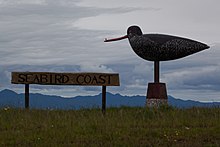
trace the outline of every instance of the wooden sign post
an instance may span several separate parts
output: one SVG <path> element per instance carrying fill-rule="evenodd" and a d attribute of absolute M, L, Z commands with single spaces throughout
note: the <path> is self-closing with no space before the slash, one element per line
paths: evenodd
<path fill-rule="evenodd" d="M 42 72 L 12 72 L 12 76 L 11 83 L 14 84 L 25 84 L 25 108 L 29 108 L 29 84 L 53 85 L 72 85 L 93 86 L 102 86 L 102 112 L 105 113 L 106 107 L 106 86 L 120 86 L 119 78 L 119 74 L 115 73 L 62 73 Z"/>

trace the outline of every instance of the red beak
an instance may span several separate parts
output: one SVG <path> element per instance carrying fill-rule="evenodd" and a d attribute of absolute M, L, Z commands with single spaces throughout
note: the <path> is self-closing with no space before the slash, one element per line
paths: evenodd
<path fill-rule="evenodd" d="M 127 35 L 117 38 L 109 39 L 105 38 L 104 42 L 108 42 L 121 40 L 129 37 L 127 36 L 129 35 Z"/>

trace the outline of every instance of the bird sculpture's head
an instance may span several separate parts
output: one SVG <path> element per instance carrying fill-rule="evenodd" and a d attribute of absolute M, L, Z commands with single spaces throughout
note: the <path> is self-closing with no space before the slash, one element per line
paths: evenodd
<path fill-rule="evenodd" d="M 122 40 L 123 39 L 130 38 L 137 35 L 138 36 L 142 35 L 142 31 L 141 31 L 140 27 L 136 26 L 130 26 L 127 30 L 127 35 L 117 38 L 109 39 L 105 38 L 104 42 L 108 42 Z"/>
<path fill-rule="evenodd" d="M 139 26 L 131 26 L 127 29 L 127 33 L 128 37 L 137 36 L 135 35 L 139 36 L 143 35 L 143 34 Z"/>

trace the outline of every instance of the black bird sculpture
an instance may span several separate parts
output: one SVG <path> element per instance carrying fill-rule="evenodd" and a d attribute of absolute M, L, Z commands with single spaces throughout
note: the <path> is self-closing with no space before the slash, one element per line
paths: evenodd
<path fill-rule="evenodd" d="M 108 42 L 115 41 L 123 39 L 128 38 L 131 46 L 135 53 L 140 57 L 146 60 L 153 61 L 154 61 L 154 83 L 148 83 L 147 98 L 147 105 L 150 106 L 157 106 L 161 104 L 167 104 L 167 96 L 166 87 L 165 83 L 160 83 L 159 80 L 159 62 L 162 61 L 174 60 L 196 53 L 209 48 L 209 46 L 203 43 L 189 39 L 175 36 L 160 34 L 143 34 L 139 26 L 130 26 L 127 30 L 127 35 L 126 35 L 122 37 L 111 39 L 105 39 L 104 43 L 105 42 Z"/>
<path fill-rule="evenodd" d="M 115 41 L 123 39 L 128 38 L 131 46 L 135 53 L 142 58 L 146 60 L 153 61 L 162 61 L 173 60 L 181 58 L 209 48 L 209 46 L 203 43 L 196 41 L 188 39 L 175 36 L 160 34 L 143 34 L 139 26 L 130 26 L 127 30 L 127 35 L 126 35 L 122 37 L 111 39 L 105 39 L 105 42 L 108 42 Z"/>

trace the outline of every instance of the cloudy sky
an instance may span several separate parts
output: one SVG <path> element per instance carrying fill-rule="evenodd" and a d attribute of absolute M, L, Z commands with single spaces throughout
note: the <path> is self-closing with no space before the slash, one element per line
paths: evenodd
<path fill-rule="evenodd" d="M 219 0 L 165 0 L 111 0 L 107 1 L 99 0 L 0 0 L 0 90 L 6 88 L 14 90 L 19 93 L 23 92 L 24 85 L 10 85 L 11 75 L 11 71 L 33 71 L 68 72 L 115 72 L 120 74 L 121 87 L 108 87 L 107 90 L 113 93 L 119 93 L 125 95 L 146 95 L 147 82 L 153 82 L 153 63 L 139 58 L 132 50 L 127 40 L 109 43 L 104 43 L 104 38 L 118 37 L 126 34 L 127 28 L 131 25 L 139 25 L 144 33 L 158 33 L 176 35 L 189 38 L 203 42 L 208 44 L 212 48 L 181 59 L 161 63 L 161 81 L 167 83 L 168 94 L 178 98 L 205 101 L 220 101 L 220 35 Z M 37 92 L 45 94 L 68 96 L 96 94 L 102 91 L 100 87 L 58 86 L 43 86 L 31 85 L 31 92 Z"/>

